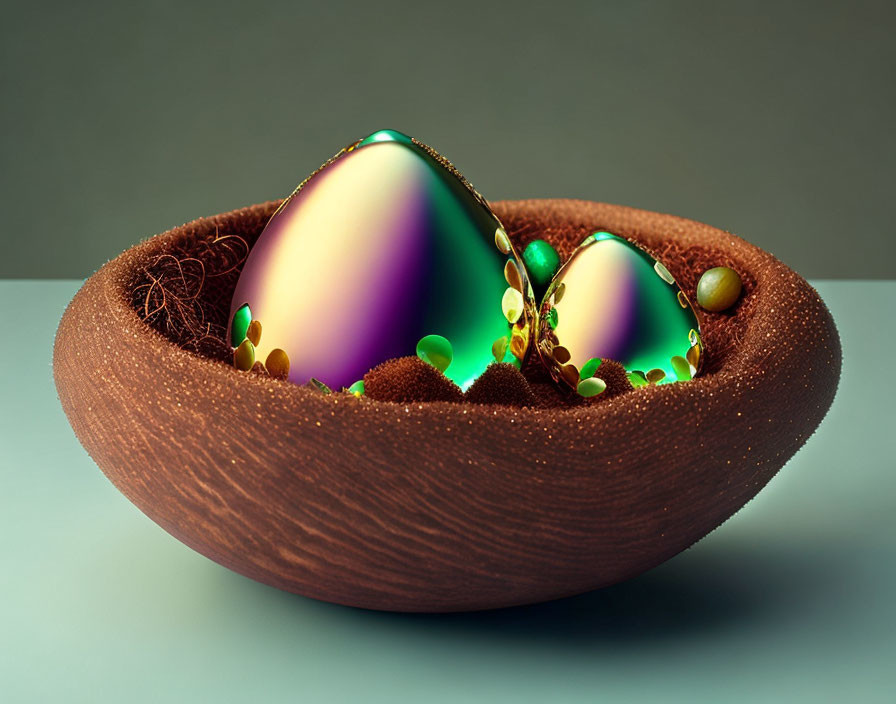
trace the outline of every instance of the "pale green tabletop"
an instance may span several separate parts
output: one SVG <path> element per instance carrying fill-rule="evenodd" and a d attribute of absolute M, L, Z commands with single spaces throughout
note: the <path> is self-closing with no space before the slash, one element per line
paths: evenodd
<path fill-rule="evenodd" d="M 670 562 L 630 582 L 584 596 L 543 605 L 486 613 L 436 616 L 377 613 L 324 604 L 257 584 L 194 553 L 152 523 L 113 488 L 79 445 L 58 404 L 50 368 L 53 333 L 79 281 L 5 282 L 0 287 L 6 307 L 6 352 L 0 378 L 0 702 L 142 702 L 257 701 L 344 702 L 789 701 L 893 701 L 896 688 L 896 440 L 892 355 L 896 345 L 896 282 L 819 282 L 817 287 L 835 315 L 844 345 L 845 365 L 837 400 L 818 432 L 758 497 L 719 530 Z"/>

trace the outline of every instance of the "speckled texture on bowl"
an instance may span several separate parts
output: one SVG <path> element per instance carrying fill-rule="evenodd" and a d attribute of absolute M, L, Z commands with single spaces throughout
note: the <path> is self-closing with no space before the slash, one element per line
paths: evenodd
<path fill-rule="evenodd" d="M 645 388 L 577 407 L 528 408 L 440 402 L 405 405 L 316 392 L 259 375 L 240 373 L 226 364 L 185 351 L 144 323 L 130 302 L 136 270 L 152 256 L 216 229 L 256 237 L 278 203 L 272 202 L 197 221 L 145 241 L 103 266 L 77 293 L 60 322 L 54 349 L 54 373 L 60 400 L 78 438 L 109 479 L 152 520 L 202 554 L 253 579 L 319 599 L 369 608 L 414 611 L 470 610 L 529 603 L 579 593 L 630 578 L 665 561 L 713 530 L 751 499 L 811 435 L 831 405 L 840 375 L 841 349 L 832 318 L 813 287 L 770 255 L 725 231 L 673 216 L 586 201 L 535 200 L 494 203 L 493 207 L 519 245 L 537 236 L 553 242 L 565 257 L 584 235 L 602 228 L 637 241 L 662 259 L 691 297 L 701 268 L 726 263 L 743 273 L 747 292 L 736 314 L 706 319 L 707 373 L 690 382 Z"/>

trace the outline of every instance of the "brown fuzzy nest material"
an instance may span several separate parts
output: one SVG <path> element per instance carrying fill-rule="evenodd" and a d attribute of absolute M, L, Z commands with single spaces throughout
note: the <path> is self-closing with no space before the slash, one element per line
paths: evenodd
<path fill-rule="evenodd" d="M 261 232 L 231 227 L 226 231 L 218 228 L 201 236 L 178 242 L 171 251 L 158 254 L 140 267 L 132 287 L 132 304 L 145 322 L 183 348 L 222 361 L 230 360 L 233 352 L 226 340 L 227 316 L 232 293 L 249 250 Z M 756 284 L 748 271 L 742 271 L 744 290 L 740 300 L 731 310 L 718 314 L 703 311 L 703 339 L 707 349 L 704 374 L 719 369 L 725 357 L 740 338 L 750 313 L 750 293 Z M 696 300 L 696 285 L 702 272 L 714 266 L 735 266 L 735 262 L 722 253 L 707 248 L 689 247 L 671 241 L 650 249 L 667 267 L 691 300 Z M 535 388 L 526 387 L 520 394 L 508 389 L 501 401 L 483 401 L 486 396 L 497 398 L 492 392 L 483 397 L 479 390 L 467 401 L 520 406 L 578 406 L 583 400 L 575 394 L 555 386 L 541 367 L 537 352 L 533 350 L 522 374 Z M 449 393 L 440 385 L 427 382 L 415 390 L 409 387 L 412 381 L 395 373 L 396 369 L 412 369 L 405 364 L 389 367 L 391 374 L 378 373 L 373 399 L 397 401 L 464 401 L 463 395 Z M 534 238 L 549 239 L 564 261 L 584 237 L 596 228 L 590 227 L 536 228 L 529 222 L 516 222 L 506 216 L 502 219 L 519 252 Z M 630 384 L 617 384 L 599 397 L 605 399 L 631 390 Z"/>
<path fill-rule="evenodd" d="M 673 216 L 586 201 L 535 200 L 492 204 L 518 248 L 537 236 L 551 242 L 565 259 L 586 234 L 604 229 L 635 241 L 659 257 L 693 301 L 699 273 L 713 266 L 730 266 L 741 274 L 745 292 L 733 312 L 703 315 L 706 367 L 694 381 L 647 387 L 585 402 L 555 385 L 531 359 L 522 372 L 540 407 L 453 402 L 388 402 L 340 393 L 324 394 L 261 374 L 237 372 L 217 351 L 244 247 L 251 247 L 278 203 L 268 203 L 190 223 L 136 246 L 104 266 L 80 289 L 60 322 L 54 352 L 54 373 L 61 403 L 80 441 L 115 485 L 158 524 L 196 550 L 256 580 L 321 599 L 371 608 L 422 611 L 467 610 L 528 603 L 582 592 L 628 578 L 667 560 L 715 528 L 752 498 L 811 435 L 833 401 L 840 373 L 841 350 L 832 318 L 815 291 L 803 279 L 767 253 L 724 231 Z"/>
<path fill-rule="evenodd" d="M 464 400 L 471 403 L 506 405 L 520 407 L 535 407 L 539 405 L 536 397 L 530 387 L 528 382 L 519 369 L 508 363 L 492 363 L 464 394 Z"/>
<path fill-rule="evenodd" d="M 216 229 L 214 233 L 173 247 L 172 251 L 158 254 L 141 267 L 132 288 L 132 305 L 145 322 L 183 348 L 215 359 L 229 360 L 233 353 L 226 340 L 227 318 L 231 295 L 250 248 L 246 238 L 238 233 L 221 233 Z"/>
<path fill-rule="evenodd" d="M 436 368 L 417 357 L 403 357 L 384 362 L 368 372 L 364 378 L 365 392 L 368 397 L 375 400 L 402 403 L 441 401 L 460 402 L 464 399 L 460 388 Z"/>

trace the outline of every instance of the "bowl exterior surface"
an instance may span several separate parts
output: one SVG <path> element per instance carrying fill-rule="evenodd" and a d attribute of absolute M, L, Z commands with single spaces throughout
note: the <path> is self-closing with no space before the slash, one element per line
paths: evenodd
<path fill-rule="evenodd" d="M 401 405 L 338 394 L 328 396 L 275 379 L 236 372 L 231 366 L 187 352 L 147 326 L 129 302 L 129 288 L 140 265 L 178 243 L 213 230 L 259 232 L 278 203 L 272 202 L 196 221 L 145 241 L 102 267 L 76 294 L 60 322 L 54 349 L 54 374 L 61 403 L 81 444 L 120 491 L 161 527 L 202 554 L 253 579 L 314 598 L 366 608 L 408 611 L 458 611 L 510 606 L 576 594 L 630 578 L 665 561 L 709 533 L 747 503 L 809 438 L 833 402 L 842 354 L 833 319 L 812 286 L 773 257 L 727 232 L 674 216 L 585 201 L 537 200 L 493 203 L 507 229 L 550 240 L 559 233 L 579 237 L 601 228 L 632 239 L 661 256 L 670 240 L 689 250 L 718 252 L 755 281 L 746 331 L 718 370 L 690 382 L 645 388 L 591 405 L 552 410 L 446 403 Z"/>

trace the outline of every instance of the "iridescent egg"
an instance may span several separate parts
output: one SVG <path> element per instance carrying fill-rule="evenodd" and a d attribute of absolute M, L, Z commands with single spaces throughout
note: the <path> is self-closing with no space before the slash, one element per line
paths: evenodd
<path fill-rule="evenodd" d="M 556 380 L 575 387 L 581 377 L 576 373 L 597 358 L 617 360 L 638 382 L 659 384 L 692 379 L 699 371 L 702 349 L 698 316 L 687 297 L 664 266 L 640 248 L 617 236 L 599 231 L 585 239 L 554 277 L 541 303 L 538 347 L 540 355 Z"/>
<path fill-rule="evenodd" d="M 426 145 L 395 131 L 381 130 L 345 148 L 301 184 L 271 218 L 249 254 L 237 284 L 230 309 L 229 340 L 238 347 L 247 328 L 246 309 L 262 325 L 255 356 L 262 361 L 275 349 L 281 349 L 290 382 L 304 384 L 313 378 L 333 389 L 348 388 L 369 370 L 387 359 L 414 355 L 423 339 L 447 339 L 453 354 L 443 373 L 465 390 L 495 359 L 494 349 L 502 350 L 502 361 L 520 364 L 527 355 L 536 306 L 525 270 L 498 219 L 483 200 L 450 163 Z"/>

